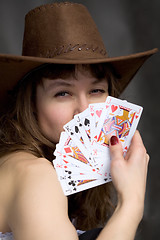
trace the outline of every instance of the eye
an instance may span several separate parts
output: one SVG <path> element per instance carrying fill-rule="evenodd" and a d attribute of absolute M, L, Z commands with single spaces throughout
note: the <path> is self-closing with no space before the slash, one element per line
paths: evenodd
<path fill-rule="evenodd" d="M 96 94 L 105 93 L 105 90 L 103 89 L 93 89 L 92 91 L 91 89 L 91 94 Z"/>
<path fill-rule="evenodd" d="M 65 97 L 69 95 L 69 92 L 65 91 L 62 91 L 57 93 L 56 92 L 55 97 Z"/>

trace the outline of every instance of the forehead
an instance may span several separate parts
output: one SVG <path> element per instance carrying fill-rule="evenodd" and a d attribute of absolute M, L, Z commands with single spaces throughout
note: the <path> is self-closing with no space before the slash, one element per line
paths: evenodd
<path fill-rule="evenodd" d="M 42 79 L 42 85 L 44 90 L 47 91 L 47 92 L 53 90 L 51 89 L 56 89 L 60 87 L 71 87 L 73 88 L 82 86 L 85 88 L 89 86 L 94 86 L 97 84 L 104 84 L 105 82 L 105 86 L 108 86 L 108 82 L 106 78 L 104 78 L 98 79 L 94 77 L 89 73 L 89 74 L 85 72 L 81 72 L 78 70 L 77 69 L 76 77 L 72 76 L 69 77 L 64 79 L 62 78 L 51 79 L 45 78 Z"/>
<path fill-rule="evenodd" d="M 102 64 L 79 64 L 75 65 L 71 64 L 49 64 L 48 66 L 38 73 L 38 74 L 40 77 L 41 78 L 56 79 L 57 78 L 66 79 L 70 77 L 73 77 L 75 80 L 77 76 L 78 71 L 79 72 L 83 73 L 83 75 L 88 76 L 92 76 L 99 79 L 107 77 L 108 71 L 107 67 Z"/>
<path fill-rule="evenodd" d="M 110 80 L 111 74 L 112 74 L 108 65 L 104 64 L 76 64 L 78 65 L 70 64 L 48 64 L 46 67 L 36 73 L 35 80 L 37 84 L 36 83 L 37 88 L 40 84 L 44 89 L 46 84 L 46 79 L 49 84 L 49 81 L 58 79 L 67 80 L 67 82 L 71 84 L 71 82 L 74 83 L 73 80 L 78 80 L 79 71 L 83 76 L 84 76 L 91 79 L 92 77 L 92 81 L 96 80 L 100 81 L 105 79 L 110 86 Z"/>
<path fill-rule="evenodd" d="M 94 68 L 89 65 L 76 65 L 72 66 L 65 66 L 60 69 L 61 66 L 57 66 L 59 67 L 58 72 L 57 70 L 55 75 L 53 71 L 46 75 L 43 75 L 41 83 L 42 83 L 42 86 L 45 91 L 49 91 L 53 88 L 62 87 L 60 86 L 66 87 L 75 86 L 80 84 L 84 84 L 86 87 L 87 85 L 86 84 L 97 84 L 105 81 L 108 85 L 108 80 L 106 76 L 103 75 L 101 71 L 98 71 L 98 69 Z"/>

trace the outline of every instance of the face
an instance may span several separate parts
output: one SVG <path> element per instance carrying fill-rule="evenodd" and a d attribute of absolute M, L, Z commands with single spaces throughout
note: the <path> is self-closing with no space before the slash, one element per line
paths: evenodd
<path fill-rule="evenodd" d="M 43 79 L 43 84 L 39 84 L 37 87 L 37 94 L 36 98 L 37 108 L 37 114 L 40 127 L 44 135 L 53 142 L 56 143 L 59 141 L 60 134 L 63 130 L 63 126 L 72 119 L 73 119 L 74 115 L 79 113 L 83 111 L 87 108 L 90 103 L 96 103 L 105 101 L 108 94 L 108 84 L 106 79 L 99 80 L 94 77 L 90 73 L 85 70 L 81 69 L 77 69 L 76 73 L 76 77 L 71 76 L 66 79 L 56 78 L 58 79 Z"/>

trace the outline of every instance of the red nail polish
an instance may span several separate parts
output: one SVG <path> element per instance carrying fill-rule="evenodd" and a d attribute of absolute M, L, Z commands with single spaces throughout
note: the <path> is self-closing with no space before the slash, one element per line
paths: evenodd
<path fill-rule="evenodd" d="M 112 136 L 110 139 L 111 146 L 112 145 L 116 145 L 119 141 L 117 137 L 118 136 Z"/>

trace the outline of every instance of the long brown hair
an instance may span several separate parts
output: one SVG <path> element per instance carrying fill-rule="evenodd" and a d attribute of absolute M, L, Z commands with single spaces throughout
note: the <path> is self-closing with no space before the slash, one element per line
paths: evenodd
<path fill-rule="evenodd" d="M 53 152 L 55 148 L 55 143 L 52 142 L 43 135 L 37 121 L 36 108 L 36 88 L 37 84 L 42 84 L 42 78 L 45 77 L 50 79 L 54 79 L 59 77 L 64 78 L 75 74 L 76 65 L 71 65 L 47 64 L 46 66 L 42 66 L 39 70 L 35 70 L 26 77 L 20 81 L 11 94 L 12 96 L 10 106 L 6 113 L 0 119 L 0 156 L 17 151 L 22 151 L 29 152 L 38 157 L 44 157 L 51 161 L 53 160 Z M 113 210 L 113 201 L 112 197 L 113 191 L 113 187 L 112 182 L 104 185 L 75 194 L 69 197 L 68 213 L 71 219 L 75 219 L 76 227 L 85 230 L 103 225 L 111 214 Z M 109 88 L 109 95 L 116 96 L 118 95 L 118 91 L 116 79 L 114 75 L 113 70 L 110 65 L 104 64 L 94 64 L 90 65 L 80 65 L 85 69 L 89 70 L 97 79 L 106 78 Z"/>

